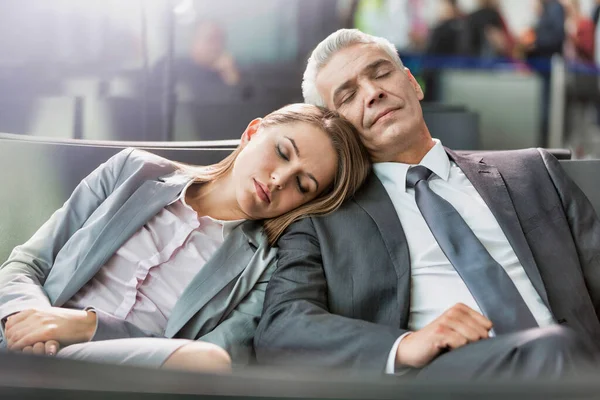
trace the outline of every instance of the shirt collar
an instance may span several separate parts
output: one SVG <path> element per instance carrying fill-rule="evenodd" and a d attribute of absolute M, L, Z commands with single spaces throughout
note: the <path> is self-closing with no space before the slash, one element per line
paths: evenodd
<path fill-rule="evenodd" d="M 382 163 L 374 163 L 373 168 L 376 175 L 381 181 L 385 185 L 393 184 L 399 191 L 406 192 L 406 176 L 409 168 L 415 165 L 395 162 L 384 162 Z M 431 170 L 438 177 L 446 181 L 449 179 L 450 169 L 450 161 L 441 141 L 437 139 L 433 139 L 435 143 L 433 147 L 426 154 L 418 165 L 424 166 Z"/>
<path fill-rule="evenodd" d="M 188 189 L 194 182 L 194 179 L 190 178 L 189 182 L 186 184 L 180 193 L 179 196 L 166 205 L 168 206 L 172 204 L 180 200 L 181 200 L 184 205 L 188 207 L 191 207 L 186 203 L 185 199 L 185 196 Z"/>
<path fill-rule="evenodd" d="M 213 218 L 209 216 L 205 216 L 205 217 L 218 224 L 222 226 L 222 234 L 224 239 L 236 228 L 247 220 L 244 219 L 234 220 L 220 220 Z M 185 200 L 185 195 L 189 187 L 195 182 L 192 178 L 185 186 L 178 197 L 172 201 L 169 205 L 174 203 L 178 201 L 181 201 L 183 205 L 193 211 L 198 219 L 197 213 L 193 209 Z"/>

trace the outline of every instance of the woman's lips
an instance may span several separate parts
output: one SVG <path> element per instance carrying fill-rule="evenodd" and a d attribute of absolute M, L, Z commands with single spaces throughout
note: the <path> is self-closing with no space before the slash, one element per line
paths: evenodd
<path fill-rule="evenodd" d="M 271 202 L 270 196 L 268 192 L 268 189 L 264 188 L 263 185 L 258 182 L 258 181 L 254 180 L 254 183 L 257 194 L 260 199 L 264 202 L 268 204 L 272 203 Z"/>

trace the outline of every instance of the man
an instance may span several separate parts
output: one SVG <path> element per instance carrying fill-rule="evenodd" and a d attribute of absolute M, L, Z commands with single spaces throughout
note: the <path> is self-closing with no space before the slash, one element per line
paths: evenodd
<path fill-rule="evenodd" d="M 432 139 L 422 116 L 420 101 L 424 94 L 412 75 L 404 67 L 390 42 L 353 30 L 339 30 L 328 37 L 313 52 L 304 75 L 303 90 L 305 101 L 334 108 L 356 125 L 374 163 L 374 171 L 361 190 L 337 212 L 323 218 L 307 218 L 290 227 L 279 242 L 279 263 L 267 289 L 263 314 L 255 340 L 258 362 L 302 366 L 345 367 L 388 373 L 409 371 L 419 377 L 470 378 L 562 376 L 577 364 L 595 363 L 600 334 L 600 224 L 592 207 L 579 188 L 563 173 L 556 159 L 543 150 L 535 149 L 467 155 L 445 149 L 439 141 Z"/>

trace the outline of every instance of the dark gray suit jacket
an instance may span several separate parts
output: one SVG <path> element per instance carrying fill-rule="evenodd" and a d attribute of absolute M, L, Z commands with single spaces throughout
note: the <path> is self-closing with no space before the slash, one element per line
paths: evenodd
<path fill-rule="evenodd" d="M 409 252 L 405 237 L 410 228 L 401 226 L 394 207 L 383 186 L 372 173 L 364 187 L 338 211 L 325 217 L 305 219 L 291 226 L 280 240 L 278 268 L 268 284 L 262 318 L 255 337 L 255 348 L 260 363 L 356 368 L 383 371 L 393 343 L 408 327 L 411 278 Z M 535 288 L 547 305 L 558 323 L 565 323 L 582 335 L 600 344 L 600 222 L 585 195 L 565 174 L 554 157 L 542 150 L 529 149 L 468 155 L 447 151 L 471 182 L 492 211 Z"/>

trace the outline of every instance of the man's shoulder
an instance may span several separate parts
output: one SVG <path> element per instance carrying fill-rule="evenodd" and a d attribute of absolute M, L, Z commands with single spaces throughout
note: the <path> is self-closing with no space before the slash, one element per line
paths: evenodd
<path fill-rule="evenodd" d="M 496 160 L 502 162 L 520 159 L 531 159 L 540 158 L 541 151 L 543 152 L 546 150 L 535 148 L 525 148 L 527 149 L 505 150 L 482 150 L 472 151 L 464 150 L 454 151 L 454 153 L 462 157 L 481 160 Z"/>
<path fill-rule="evenodd" d="M 371 207 L 375 204 L 381 204 L 382 201 L 390 201 L 386 191 L 376 174 L 372 169 L 364 183 L 353 196 L 348 199 L 334 212 L 321 216 L 315 216 L 311 218 L 315 223 L 329 223 L 342 219 L 351 218 L 358 215 L 368 213 L 365 209 Z"/>
<path fill-rule="evenodd" d="M 449 151 L 449 155 L 454 156 L 455 161 L 460 165 L 461 161 L 468 161 L 477 163 L 481 162 L 498 168 L 501 170 L 506 169 L 510 170 L 523 168 L 527 166 L 533 166 L 537 165 L 542 166 L 544 163 L 544 158 L 554 158 L 548 151 L 538 148 L 526 148 L 528 149 L 506 150 L 484 151 Z"/>

